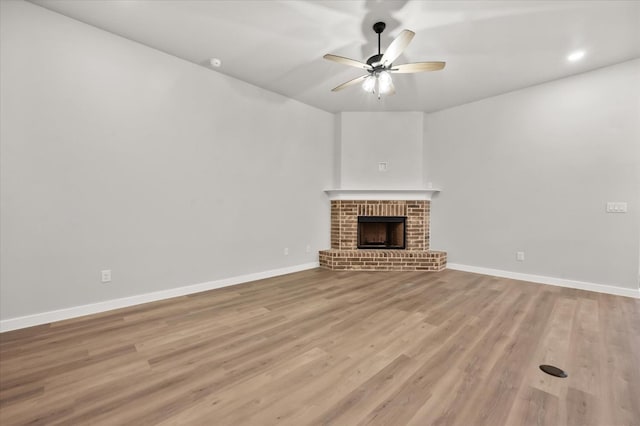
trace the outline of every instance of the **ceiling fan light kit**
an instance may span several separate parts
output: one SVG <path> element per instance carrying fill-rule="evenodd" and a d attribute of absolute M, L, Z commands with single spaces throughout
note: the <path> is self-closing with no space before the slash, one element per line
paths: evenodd
<path fill-rule="evenodd" d="M 446 62 L 424 62 L 404 64 L 394 66 L 393 62 L 399 57 L 414 37 L 416 33 L 405 29 L 395 38 L 383 54 L 381 52 L 381 34 L 387 26 L 384 22 L 378 22 L 373 25 L 373 30 L 378 36 L 378 53 L 370 57 L 365 63 L 355 60 L 331 54 L 323 55 L 325 59 L 365 70 L 369 73 L 346 82 L 332 89 L 335 92 L 356 84 L 362 83 L 362 88 L 367 92 L 376 94 L 379 100 L 383 94 L 392 95 L 396 92 L 390 73 L 414 73 L 426 71 L 436 71 L 444 68 Z"/>
<path fill-rule="evenodd" d="M 393 94 L 392 90 L 393 84 L 390 74 L 386 71 L 381 71 L 365 77 L 362 87 L 366 92 L 377 94 L 379 100 L 382 94 Z"/>

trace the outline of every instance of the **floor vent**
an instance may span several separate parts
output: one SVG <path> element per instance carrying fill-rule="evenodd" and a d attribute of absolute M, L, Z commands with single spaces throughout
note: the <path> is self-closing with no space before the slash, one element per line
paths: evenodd
<path fill-rule="evenodd" d="M 550 365 L 540 365 L 539 368 L 544 372 L 550 375 L 557 377 L 564 378 L 568 377 L 567 373 L 561 369 L 557 367 Z"/>

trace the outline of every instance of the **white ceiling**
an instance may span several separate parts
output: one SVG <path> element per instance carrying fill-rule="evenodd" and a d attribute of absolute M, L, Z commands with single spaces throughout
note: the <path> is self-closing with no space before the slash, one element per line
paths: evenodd
<path fill-rule="evenodd" d="M 32 0 L 36 4 L 192 62 L 331 112 L 346 111 L 434 111 L 586 71 L 640 57 L 640 1 L 497 1 L 341 0 L 335 1 L 193 0 Z M 415 38 L 396 63 L 441 60 L 448 62 L 445 70 L 431 73 L 393 75 L 397 93 L 379 101 L 356 86 L 334 93 L 330 89 L 361 74 L 358 69 L 322 60 L 326 52 L 364 61 L 377 51 L 377 40 L 370 26 L 379 19 L 388 23 L 382 42 L 383 50 L 401 30 L 407 28 L 416 32 Z M 586 50 L 585 58 L 575 63 L 567 61 L 567 54 L 578 49 Z M 221 58 L 223 66 L 213 69 L 208 62 L 211 57 Z"/>

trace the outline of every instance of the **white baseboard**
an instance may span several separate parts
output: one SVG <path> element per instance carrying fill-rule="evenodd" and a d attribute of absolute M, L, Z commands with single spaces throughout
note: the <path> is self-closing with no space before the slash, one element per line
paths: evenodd
<path fill-rule="evenodd" d="M 68 308 L 8 319 L 0 321 L 0 332 L 4 332 L 63 320 L 107 311 L 131 306 L 220 288 L 301 271 L 320 267 L 318 262 L 309 263 L 228 278 L 149 293 Z"/>
<path fill-rule="evenodd" d="M 493 269 L 452 263 L 448 263 L 447 268 L 449 269 L 475 273 L 530 282 L 571 288 L 634 298 L 640 298 L 640 289 L 633 289 L 622 287 L 599 284 L 551 277 Z"/>

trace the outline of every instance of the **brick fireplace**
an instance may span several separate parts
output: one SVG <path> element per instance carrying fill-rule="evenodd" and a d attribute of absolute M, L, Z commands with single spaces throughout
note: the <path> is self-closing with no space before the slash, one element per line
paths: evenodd
<path fill-rule="evenodd" d="M 334 270 L 407 271 L 440 271 L 446 267 L 446 252 L 429 250 L 430 200 L 331 200 L 331 249 L 320 251 L 319 255 L 320 265 Z M 362 233 L 367 231 L 363 224 L 377 224 L 369 227 L 371 235 L 368 239 L 369 245 L 364 244 L 365 248 L 357 248 L 364 245 Z M 400 236 L 400 224 L 402 224 L 402 236 Z"/>

